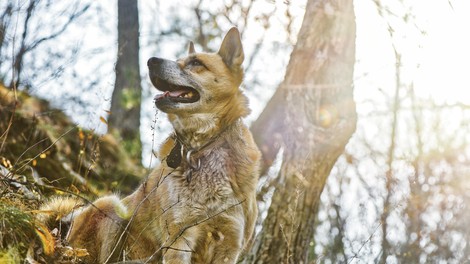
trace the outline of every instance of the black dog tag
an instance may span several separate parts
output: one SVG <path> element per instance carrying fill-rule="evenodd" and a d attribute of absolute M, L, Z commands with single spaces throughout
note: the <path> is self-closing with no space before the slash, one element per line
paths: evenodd
<path fill-rule="evenodd" d="M 166 158 L 166 162 L 168 166 L 174 169 L 175 169 L 180 165 L 182 160 L 181 151 L 181 144 L 177 141 L 174 147 Z"/>

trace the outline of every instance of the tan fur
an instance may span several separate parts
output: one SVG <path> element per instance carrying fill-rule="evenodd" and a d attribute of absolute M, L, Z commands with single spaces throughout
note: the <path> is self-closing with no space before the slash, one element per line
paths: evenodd
<path fill-rule="evenodd" d="M 248 247 L 253 233 L 257 212 L 255 192 L 257 182 L 260 153 L 248 129 L 240 119 L 248 114 L 247 100 L 239 88 L 243 75 L 241 64 L 244 58 L 238 31 L 233 27 L 226 36 L 218 53 L 195 53 L 194 46 L 190 44 L 188 57 L 178 60 L 178 66 L 200 94 L 199 101 L 189 104 L 176 104 L 164 110 L 183 144 L 182 164 L 175 169 L 168 166 L 165 160 L 176 144 L 176 137 L 172 135 L 164 141 L 159 150 L 158 156 L 162 161 L 160 166 L 156 168 L 135 192 L 121 200 L 114 196 L 99 198 L 94 204 L 74 212 L 73 223 L 66 239 L 75 247 L 86 248 L 90 254 L 88 262 L 103 263 L 107 261 L 128 260 L 148 260 L 152 263 L 236 263 L 242 251 Z M 188 65 L 194 57 L 203 63 L 205 67 Z M 190 149 L 198 150 L 191 154 L 188 161 L 185 157 Z M 199 169 L 191 169 L 199 160 L 201 165 Z"/>

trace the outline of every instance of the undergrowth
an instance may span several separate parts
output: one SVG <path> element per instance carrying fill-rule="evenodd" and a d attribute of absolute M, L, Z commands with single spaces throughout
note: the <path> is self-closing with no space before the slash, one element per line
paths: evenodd
<path fill-rule="evenodd" d="M 86 250 L 70 247 L 63 239 L 64 233 L 59 224 L 49 228 L 37 218 L 38 214 L 49 214 L 40 210 L 40 206 L 52 196 L 71 195 L 80 198 L 86 203 L 98 196 L 112 192 L 129 193 L 139 184 L 142 175 L 146 175 L 146 170 L 137 162 L 131 159 L 119 142 L 119 138 L 112 135 L 99 135 L 90 130 L 83 129 L 72 122 L 62 111 L 52 108 L 47 101 L 31 96 L 27 93 L 11 90 L 0 85 L 0 263 L 80 263 L 83 257 L 87 254 Z M 52 219 L 56 222 L 61 219 Z"/>

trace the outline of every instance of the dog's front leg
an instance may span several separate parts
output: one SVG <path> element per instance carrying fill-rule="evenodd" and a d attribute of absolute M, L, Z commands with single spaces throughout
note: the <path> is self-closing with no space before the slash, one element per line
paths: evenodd
<path fill-rule="evenodd" d="M 187 264 L 191 263 L 191 252 L 186 252 L 185 250 L 179 249 L 169 249 L 164 253 L 163 258 L 163 264 Z"/>
<path fill-rule="evenodd" d="M 233 225 L 230 230 L 228 227 L 224 230 L 218 232 L 217 236 L 220 241 L 217 245 L 214 250 L 214 255 L 211 263 L 220 263 L 235 264 L 237 261 L 241 251 L 242 251 L 242 240 L 243 235 L 238 231 L 242 229 L 233 228 Z"/>
<path fill-rule="evenodd" d="M 222 263 L 233 264 L 237 263 L 237 261 L 241 251 L 241 247 L 239 243 L 229 243 L 234 245 L 227 245 L 227 247 L 221 248 L 216 249 L 213 259 L 212 263 Z"/>
<path fill-rule="evenodd" d="M 191 250 L 188 249 L 188 247 L 184 247 L 184 245 L 175 244 L 174 247 L 167 249 L 163 256 L 163 264 L 187 264 L 191 263 L 191 258 L 192 254 Z"/>
<path fill-rule="evenodd" d="M 189 229 L 182 234 L 178 237 L 174 239 L 174 241 L 166 246 L 163 255 L 163 264 L 188 264 L 192 263 L 192 257 L 194 249 L 196 238 L 196 234 L 195 230 Z"/>

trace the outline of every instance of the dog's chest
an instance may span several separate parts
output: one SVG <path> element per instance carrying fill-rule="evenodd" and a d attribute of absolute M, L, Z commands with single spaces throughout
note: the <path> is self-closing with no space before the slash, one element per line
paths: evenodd
<path fill-rule="evenodd" d="M 189 166 L 183 166 L 184 169 L 181 177 L 176 180 L 180 194 L 180 199 L 190 204 L 197 204 L 209 208 L 234 197 L 234 193 L 230 182 L 236 173 L 236 168 L 234 160 L 230 156 L 230 151 L 226 148 L 218 148 L 206 152 L 201 155 L 194 158 L 193 163 L 200 164 L 198 168 L 192 168 Z"/>

